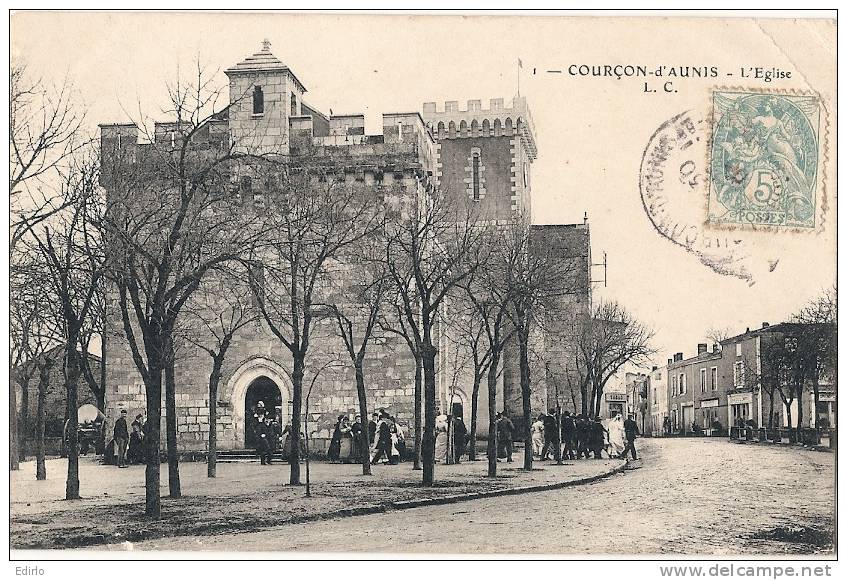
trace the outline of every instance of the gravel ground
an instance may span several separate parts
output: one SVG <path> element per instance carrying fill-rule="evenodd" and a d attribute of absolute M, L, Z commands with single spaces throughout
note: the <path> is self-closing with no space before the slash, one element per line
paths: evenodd
<path fill-rule="evenodd" d="M 23 463 L 20 471 L 11 473 L 11 509 L 10 534 L 12 547 L 18 549 L 43 549 L 94 546 L 110 543 L 179 536 L 200 536 L 259 530 L 281 524 L 327 517 L 341 509 L 380 509 L 398 501 L 569 481 L 595 476 L 623 463 L 617 460 L 585 461 L 557 466 L 542 461 L 530 474 L 518 469 L 518 464 L 499 463 L 497 479 L 486 478 L 486 461 L 436 466 L 436 487 L 420 487 L 421 472 L 411 470 L 411 464 L 373 466 L 374 476 L 361 476 L 361 466 L 314 462 L 311 466 L 311 498 L 304 497 L 304 486 L 287 486 L 289 467 L 283 463 L 265 466 L 256 463 L 219 464 L 217 479 L 208 479 L 204 463 L 184 463 L 179 470 L 183 497 L 179 499 L 162 498 L 162 520 L 148 520 L 143 513 L 144 491 L 144 466 L 134 466 L 124 469 L 101 465 L 92 458 L 83 458 L 80 467 L 82 501 L 64 501 L 66 460 L 48 460 L 48 480 L 39 482 L 34 478 L 34 462 Z M 167 495 L 167 466 L 162 465 L 162 494 Z M 300 473 L 305 482 L 305 465 Z"/>
<path fill-rule="evenodd" d="M 756 555 L 761 556 L 832 555 L 835 498 L 834 477 L 835 454 L 793 448 L 732 443 L 724 439 L 658 439 L 639 441 L 641 458 L 622 474 L 587 485 L 524 495 L 475 500 L 468 502 L 302 524 L 287 525 L 254 533 L 161 539 L 133 544 L 135 550 L 183 550 L 311 552 L 357 552 L 566 554 L 571 555 Z M 108 549 L 121 550 L 131 546 L 114 545 Z"/>

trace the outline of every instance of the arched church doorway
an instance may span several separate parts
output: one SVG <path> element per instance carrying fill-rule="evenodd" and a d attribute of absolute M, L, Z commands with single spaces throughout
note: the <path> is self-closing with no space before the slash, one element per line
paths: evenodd
<path fill-rule="evenodd" d="M 256 441 L 251 422 L 259 402 L 262 402 L 267 413 L 281 422 L 282 404 L 282 397 L 280 389 L 274 381 L 266 376 L 260 376 L 253 380 L 247 388 L 244 400 L 244 416 L 246 420 L 245 437 L 245 447 L 255 447 Z"/>

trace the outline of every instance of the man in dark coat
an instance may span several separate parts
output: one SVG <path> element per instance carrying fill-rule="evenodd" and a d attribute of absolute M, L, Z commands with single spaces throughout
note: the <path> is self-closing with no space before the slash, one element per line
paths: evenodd
<path fill-rule="evenodd" d="M 574 447 L 576 434 L 576 427 L 573 419 L 569 411 L 565 411 L 561 420 L 561 437 L 564 444 L 564 458 L 572 460 L 575 459 Z"/>
<path fill-rule="evenodd" d="M 589 447 L 593 453 L 595 459 L 602 459 L 601 453 L 605 445 L 605 438 L 607 431 L 601 422 L 599 416 L 595 416 L 590 426 Z"/>
<path fill-rule="evenodd" d="M 515 428 L 513 423 L 508 417 L 505 412 L 498 412 L 496 422 L 497 457 L 506 457 L 507 462 L 512 462 L 513 444 L 513 436 Z"/>
<path fill-rule="evenodd" d="M 578 459 L 589 458 L 590 454 L 588 446 L 588 442 L 590 437 L 590 425 L 585 415 L 581 414 L 577 416 L 576 423 L 577 458 Z"/>
<path fill-rule="evenodd" d="M 453 458 L 456 464 L 460 463 L 461 457 L 464 453 L 467 441 L 467 429 L 461 417 L 458 416 L 453 419 L 453 423 L 452 427 L 453 431 Z"/>
<path fill-rule="evenodd" d="M 543 415 L 544 433 L 544 445 L 541 456 L 542 461 L 550 459 L 550 451 L 552 450 L 554 455 L 554 459 L 558 461 L 560 451 L 558 423 L 554 409 L 550 409 L 547 415 Z"/>
<path fill-rule="evenodd" d="M 356 415 L 354 422 L 351 426 L 351 434 L 353 438 L 353 456 L 357 461 L 361 462 L 365 454 L 367 454 L 367 446 L 364 441 L 365 434 L 360 415 Z"/>
<path fill-rule="evenodd" d="M 126 467 L 126 455 L 129 438 L 127 422 L 126 423 L 127 409 L 122 409 L 119 417 L 116 421 L 114 426 L 113 439 L 115 443 L 115 451 L 118 467 L 122 468 Z"/>
<path fill-rule="evenodd" d="M 380 417 L 378 413 L 374 412 L 372 414 L 368 424 L 368 439 L 370 444 L 373 445 L 376 441 L 376 437 L 377 425 Z"/>
<path fill-rule="evenodd" d="M 383 410 L 377 429 L 377 442 L 374 456 L 370 463 L 375 464 L 384 456 L 387 460 L 391 461 L 391 426 L 388 415 Z"/>
<path fill-rule="evenodd" d="M 628 453 L 631 451 L 633 460 L 637 460 L 637 454 L 634 442 L 639 432 L 637 423 L 634 419 L 634 415 L 629 415 L 628 418 L 624 423 L 624 428 L 626 440 L 626 445 L 621 455 L 621 458 L 626 458 Z"/>
<path fill-rule="evenodd" d="M 265 411 L 265 407 L 263 402 L 259 401 L 253 417 L 253 428 L 256 439 L 256 450 L 259 456 L 262 465 L 271 464 L 272 462 L 273 444 L 272 439 L 275 434 L 271 421 Z"/>

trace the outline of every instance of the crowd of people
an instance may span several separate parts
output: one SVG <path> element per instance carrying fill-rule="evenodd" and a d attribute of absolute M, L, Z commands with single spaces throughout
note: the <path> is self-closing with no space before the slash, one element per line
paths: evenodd
<path fill-rule="evenodd" d="M 406 438 L 408 433 L 405 425 L 385 410 L 373 413 L 366 427 L 362 424 L 361 416 L 357 414 L 351 423 L 349 415 L 339 415 L 336 421 L 327 454 L 328 461 L 339 463 L 362 463 L 367 456 L 371 463 L 398 464 L 406 454 Z"/>
<path fill-rule="evenodd" d="M 558 421 L 554 410 L 550 410 L 548 414 L 541 413 L 531 427 L 531 441 L 534 455 L 542 460 L 576 459 L 589 458 L 602 459 L 604 452 L 608 458 L 626 458 L 630 453 L 633 459 L 637 459 L 635 441 L 640 432 L 632 414 L 625 420 L 617 413 L 605 426 L 599 416 L 590 417 L 583 414 L 573 416 L 566 410 Z"/>
<path fill-rule="evenodd" d="M 630 455 L 637 460 L 635 441 L 640 432 L 632 414 L 625 421 L 619 413 L 605 424 L 598 416 L 573 415 L 567 410 L 557 419 L 555 411 L 540 414 L 530 427 L 532 449 L 535 457 L 544 460 L 603 458 L 624 458 Z M 338 463 L 361 463 L 367 457 L 372 464 L 399 464 L 407 454 L 406 442 L 408 431 L 406 425 L 383 408 L 372 414 L 366 427 L 357 413 L 352 421 L 348 415 L 338 415 L 327 454 L 328 461 Z M 146 459 L 144 444 L 146 425 L 140 413 L 128 427 L 125 408 L 115 422 L 112 440 L 107 449 L 107 454 L 118 467 L 143 463 Z M 278 418 L 267 412 L 261 400 L 256 407 L 251 424 L 258 454 L 263 465 L 272 463 L 274 454 L 280 445 L 286 458 L 291 450 L 290 424 L 280 431 Z M 470 436 L 461 416 L 439 414 L 436 418 L 435 462 L 458 463 L 467 452 Z M 495 425 L 497 459 L 513 462 L 516 427 L 506 412 L 497 412 Z M 305 441 L 301 438 L 301 457 L 306 456 Z"/>
<path fill-rule="evenodd" d="M 539 460 L 580 459 L 624 458 L 630 455 L 637 460 L 635 440 L 640 433 L 637 424 L 631 414 L 625 421 L 619 413 L 605 424 L 598 416 L 574 415 L 566 410 L 558 420 L 554 409 L 540 414 L 530 427 L 532 452 Z M 399 464 L 407 454 L 406 442 L 408 431 L 407 426 L 383 408 L 372 414 L 366 426 L 358 413 L 351 422 L 350 415 L 339 415 L 336 419 L 326 458 L 333 463 L 361 463 L 367 457 L 371 464 Z M 444 414 L 436 416 L 435 435 L 435 461 L 441 463 L 459 463 L 467 452 L 470 437 L 462 417 Z M 257 451 L 263 463 L 271 464 L 276 441 L 282 442 L 284 456 L 289 452 L 288 427 L 275 437 L 278 422 L 264 412 L 264 405 L 260 402 L 253 419 L 257 436 Z M 516 427 L 506 412 L 497 412 L 495 424 L 497 459 L 513 462 Z"/>

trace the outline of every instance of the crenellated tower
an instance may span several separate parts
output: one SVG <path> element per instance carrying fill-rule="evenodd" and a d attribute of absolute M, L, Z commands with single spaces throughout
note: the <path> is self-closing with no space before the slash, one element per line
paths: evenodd
<path fill-rule="evenodd" d="M 481 213 L 497 220 L 509 220 L 515 213 L 531 218 L 531 166 L 537 155 L 534 127 L 526 99 L 516 96 L 510 107 L 505 107 L 503 98 L 490 99 L 488 108 L 482 108 L 481 100 L 468 100 L 466 110 L 460 110 L 458 101 L 447 101 L 441 111 L 435 102 L 423 103 L 423 117 L 436 140 L 437 160 L 435 176 L 443 190 L 479 205 Z"/>

